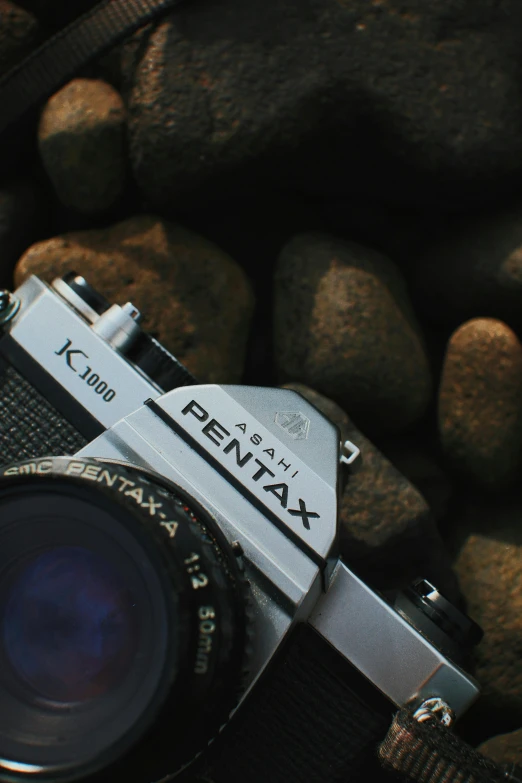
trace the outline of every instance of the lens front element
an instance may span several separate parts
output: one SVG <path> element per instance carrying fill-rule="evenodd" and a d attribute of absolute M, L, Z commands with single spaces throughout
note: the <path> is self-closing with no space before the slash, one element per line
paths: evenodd
<path fill-rule="evenodd" d="M 137 650 L 139 631 L 132 588 L 106 559 L 84 547 L 74 546 L 57 546 L 26 560 L 16 569 L 11 586 L 7 583 L 6 597 L 2 596 L 2 643 L 14 676 L 34 691 L 35 695 L 64 704 L 101 697 L 124 680 Z"/>

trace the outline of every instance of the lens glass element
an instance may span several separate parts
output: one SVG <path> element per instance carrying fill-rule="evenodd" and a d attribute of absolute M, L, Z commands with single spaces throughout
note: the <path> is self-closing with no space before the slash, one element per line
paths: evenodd
<path fill-rule="evenodd" d="M 32 557 L 17 568 L 6 601 L 1 632 L 6 656 L 16 675 L 39 695 L 50 700 L 64 702 L 85 701 L 105 694 L 125 677 L 138 645 L 138 632 L 131 586 L 127 584 L 114 566 L 99 554 L 79 546 L 58 546 Z"/>
<path fill-rule="evenodd" d="M 178 671 L 179 620 L 177 583 L 165 572 L 163 554 L 132 509 L 107 493 L 97 492 L 96 488 L 48 478 L 34 484 L 29 480 L 21 487 L 0 484 L 0 768 L 4 760 L 48 770 L 49 779 L 56 779 L 57 770 L 79 778 L 121 756 L 147 730 Z"/>

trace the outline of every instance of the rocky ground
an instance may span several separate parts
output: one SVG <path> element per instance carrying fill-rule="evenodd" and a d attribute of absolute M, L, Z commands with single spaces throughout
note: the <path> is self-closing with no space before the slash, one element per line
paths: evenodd
<path fill-rule="evenodd" d="M 412 0 L 209 0 L 191 3 L 110 53 L 50 98 L 21 145 L 0 149 L 0 283 L 11 287 L 33 272 L 48 280 L 70 268 L 81 272 L 111 300 L 131 301 L 146 314 L 145 326 L 202 381 L 291 385 L 313 401 L 362 449 L 363 467 L 344 490 L 340 516 L 342 549 L 347 561 L 378 588 L 398 587 L 422 573 L 464 606 L 486 632 L 471 664 L 484 689 L 480 702 L 461 723 L 461 734 L 494 758 L 522 762 L 522 202 L 522 6 L 518 0 L 446 0 L 421 6 Z M 0 0 L 0 72 L 15 64 L 68 15 L 67 4 L 52 0 Z"/>

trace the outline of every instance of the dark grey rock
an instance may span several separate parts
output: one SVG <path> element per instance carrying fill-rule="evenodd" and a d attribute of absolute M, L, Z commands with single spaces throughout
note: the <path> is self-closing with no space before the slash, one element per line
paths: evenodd
<path fill-rule="evenodd" d="M 83 213 L 101 212 L 113 206 L 120 196 L 125 185 L 126 163 L 125 136 L 126 114 L 122 99 L 115 89 L 103 81 L 81 78 L 70 82 L 49 99 L 41 115 L 38 131 L 38 144 L 42 161 L 59 199 L 66 206 Z"/>
<path fill-rule="evenodd" d="M 438 419 L 441 444 L 450 464 L 462 475 L 492 490 L 501 490 L 519 481 L 522 470 L 522 346 L 516 334 L 504 323 L 493 319 L 479 318 L 467 322 L 457 329 L 449 341 L 440 382 Z"/>
<path fill-rule="evenodd" d="M 420 330 L 411 310 L 405 284 L 398 269 L 388 258 L 369 248 L 322 234 L 303 234 L 290 241 L 281 252 L 275 274 L 274 325 L 275 359 L 282 380 L 300 381 L 335 400 L 368 432 L 405 430 L 423 416 L 431 395 L 431 376 Z"/>
<path fill-rule="evenodd" d="M 203 383 L 234 383 L 241 379 L 246 344 L 254 302 L 250 285 L 241 268 L 225 253 L 209 241 L 188 230 L 150 215 L 141 215 L 105 229 L 76 232 L 35 244 L 21 258 L 16 268 L 15 281 L 18 286 L 31 273 L 49 282 L 71 270 L 79 272 L 111 302 L 124 303 L 130 300 L 144 315 L 143 328 L 150 332 Z"/>
<path fill-rule="evenodd" d="M 518 62 L 522 41 L 522 6 L 518 0 L 448 0 L 420 6 L 413 0 L 255 0 L 187 3 L 156 26 L 126 72 L 132 78 L 130 135 L 134 173 L 152 206 L 168 210 L 195 193 L 219 195 L 237 177 L 249 176 L 321 193 L 378 193 L 382 200 L 416 205 L 420 202 L 458 209 L 470 203 L 486 203 L 518 188 L 522 171 L 522 94 Z"/>

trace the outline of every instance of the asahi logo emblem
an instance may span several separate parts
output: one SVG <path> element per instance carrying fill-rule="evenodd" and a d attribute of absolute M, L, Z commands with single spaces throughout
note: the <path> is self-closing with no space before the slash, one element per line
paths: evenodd
<path fill-rule="evenodd" d="M 275 416 L 275 423 L 291 437 L 295 440 L 302 439 L 306 439 L 308 436 L 310 424 L 310 420 L 300 412 L 278 412 Z"/>

